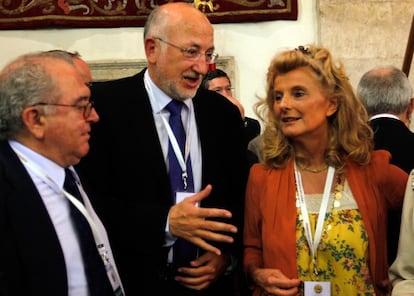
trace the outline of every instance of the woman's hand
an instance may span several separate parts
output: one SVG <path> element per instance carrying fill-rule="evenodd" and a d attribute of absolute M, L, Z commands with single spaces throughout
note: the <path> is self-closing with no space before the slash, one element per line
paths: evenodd
<path fill-rule="evenodd" d="M 300 288 L 301 280 L 297 279 L 290 279 L 285 276 L 279 269 L 259 268 L 251 268 L 250 275 L 255 283 L 265 292 L 265 295 L 290 296 L 300 295 Z"/>

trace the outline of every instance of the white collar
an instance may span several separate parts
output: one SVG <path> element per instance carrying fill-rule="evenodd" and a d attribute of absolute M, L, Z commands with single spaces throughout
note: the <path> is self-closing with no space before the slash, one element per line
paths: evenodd
<path fill-rule="evenodd" d="M 388 113 L 380 113 L 382 114 L 378 114 L 374 115 L 369 119 L 370 121 L 378 118 L 391 118 L 399 120 L 401 119 L 396 116 L 396 115 Z"/>

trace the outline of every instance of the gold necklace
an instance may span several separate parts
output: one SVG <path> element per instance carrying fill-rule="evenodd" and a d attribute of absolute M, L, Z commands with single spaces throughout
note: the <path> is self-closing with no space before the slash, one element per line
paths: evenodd
<path fill-rule="evenodd" d="M 319 173 L 326 170 L 329 166 L 327 165 L 321 168 L 315 169 L 310 168 L 301 163 L 297 161 L 296 164 L 297 162 L 298 167 L 302 170 L 314 173 Z"/>

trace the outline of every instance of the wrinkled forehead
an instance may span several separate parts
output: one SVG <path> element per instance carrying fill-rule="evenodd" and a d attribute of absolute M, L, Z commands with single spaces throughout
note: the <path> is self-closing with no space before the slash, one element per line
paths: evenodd
<path fill-rule="evenodd" d="M 193 26 L 188 26 L 180 30 L 171 30 L 166 38 L 170 41 L 180 45 L 181 46 L 188 47 L 192 46 L 194 47 L 198 47 L 203 50 L 214 49 L 214 36 L 213 31 L 203 29 Z"/>

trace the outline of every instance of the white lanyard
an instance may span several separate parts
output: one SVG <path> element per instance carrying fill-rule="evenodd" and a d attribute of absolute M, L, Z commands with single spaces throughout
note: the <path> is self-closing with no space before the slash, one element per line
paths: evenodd
<path fill-rule="evenodd" d="M 175 136 L 169 124 L 164 116 L 161 116 L 162 119 L 168 134 L 169 138 L 170 141 L 180 166 L 182 170 L 182 178 L 184 186 L 184 190 L 186 190 L 188 185 L 187 179 L 188 181 L 188 179 L 186 162 L 188 158 L 189 152 L 189 141 L 187 141 L 188 137 L 188 131 L 186 136 L 185 151 L 185 160 L 183 157 L 177 141 Z"/>
<path fill-rule="evenodd" d="M 105 264 L 109 261 L 108 252 L 106 249 L 101 236 L 97 228 L 95 223 L 83 204 L 75 197 L 64 189 L 59 187 L 51 177 L 47 174 L 39 167 L 35 164 L 24 157 L 20 153 L 16 152 L 20 159 L 39 177 L 47 184 L 53 188 L 55 188 L 56 192 L 62 191 L 66 197 L 82 214 L 86 219 L 88 223 L 91 228 L 92 232 L 96 245 L 103 260 Z M 83 196 L 83 190 L 80 190 L 80 191 Z"/>
<path fill-rule="evenodd" d="M 185 191 L 188 185 L 188 178 L 186 162 L 189 156 L 190 144 L 189 136 L 190 126 L 190 120 L 187 121 L 186 138 L 184 156 L 184 158 L 182 154 L 176 138 L 168 122 L 165 117 L 161 113 L 161 117 L 168 134 L 168 136 L 175 154 L 181 168 L 182 172 L 182 178 Z M 145 86 L 148 94 L 154 102 L 156 102 L 155 97 L 151 88 L 146 80 L 144 79 Z M 189 114 L 193 111 L 190 109 Z"/>
<path fill-rule="evenodd" d="M 34 163 L 30 161 L 24 157 L 19 153 L 15 151 L 18 156 L 29 168 L 34 173 L 39 177 L 47 184 L 53 188 L 54 188 L 55 192 L 62 192 L 67 198 L 82 214 L 86 219 L 92 231 L 92 232 L 96 246 L 105 266 L 110 282 L 114 291 L 118 295 L 123 295 L 122 289 L 120 286 L 120 282 L 117 276 L 114 271 L 107 251 L 100 234 L 95 223 L 85 207 L 78 199 L 56 184 L 53 179 Z M 87 195 L 80 186 L 78 188 L 82 196 Z"/>
<path fill-rule="evenodd" d="M 335 169 L 334 167 L 330 166 L 329 167 L 327 176 L 323 195 L 318 217 L 315 233 L 315 237 L 312 236 L 311 227 L 307 208 L 305 198 L 301 177 L 299 170 L 298 170 L 295 161 L 294 167 L 296 182 L 297 191 L 302 213 L 303 221 L 303 226 L 305 231 L 305 235 L 307 239 L 311 252 L 312 259 L 315 267 L 313 272 L 318 276 L 318 272 L 316 268 L 316 258 L 318 246 L 320 242 L 322 234 L 323 226 L 328 205 Z"/>

